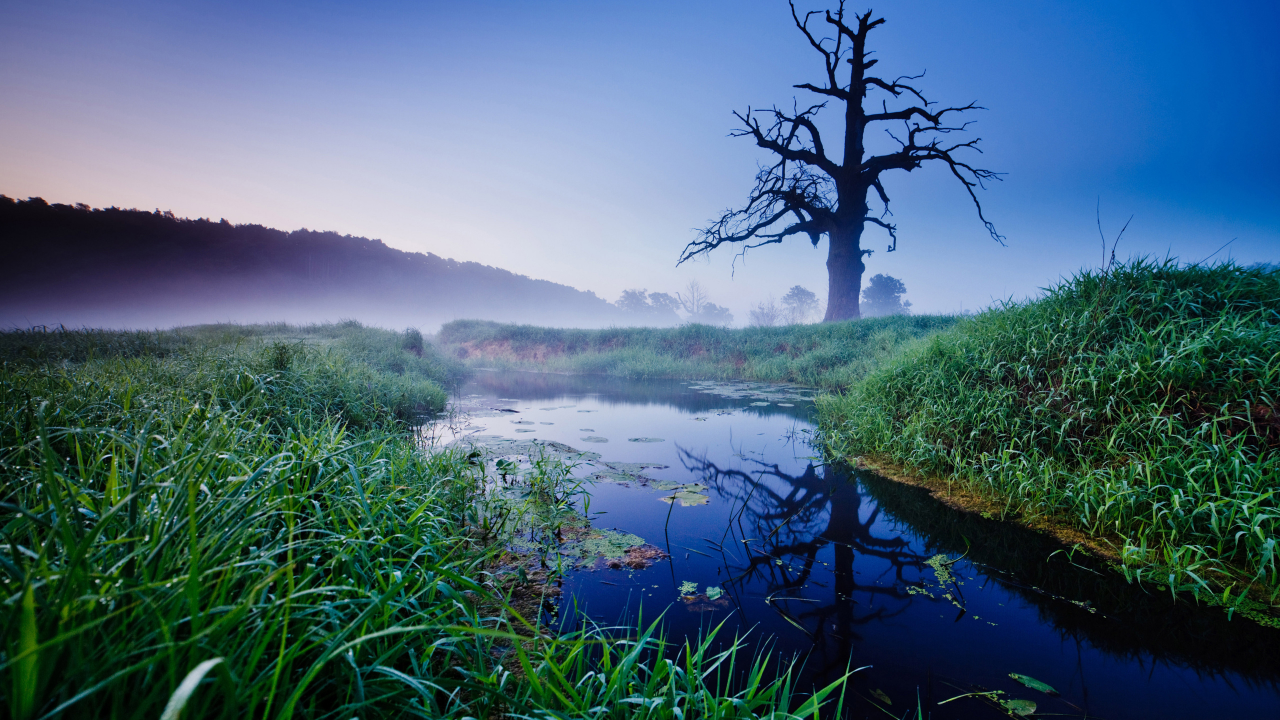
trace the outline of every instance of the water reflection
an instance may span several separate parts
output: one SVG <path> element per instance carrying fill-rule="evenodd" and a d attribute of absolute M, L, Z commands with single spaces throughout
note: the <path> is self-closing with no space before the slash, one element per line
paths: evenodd
<path fill-rule="evenodd" d="M 1196 717 L 1273 712 L 1280 695 L 1280 634 L 1216 610 L 1173 601 L 1164 593 L 1128 583 L 1107 567 L 1025 528 L 952 510 L 922 490 L 839 464 L 824 464 L 796 439 L 812 406 L 760 406 L 699 391 L 679 382 L 500 373 L 479 376 L 470 390 L 538 420 L 537 437 L 576 446 L 584 426 L 615 440 L 592 447 L 610 461 L 649 462 L 668 468 L 648 471 L 668 483 L 700 483 L 709 489 L 710 503 L 693 507 L 658 502 L 658 490 L 599 483 L 593 490 L 592 507 L 605 512 L 600 522 L 665 546 L 672 556 L 669 564 L 629 574 L 615 571 L 576 572 L 566 579 L 563 619 L 581 607 L 602 622 L 631 619 L 638 607 L 667 611 L 668 633 L 679 636 L 725 620 L 728 634 L 752 630 L 756 638 L 773 637 L 774 653 L 806 657 L 800 685 L 829 681 L 852 666 L 873 665 L 849 686 L 857 697 L 893 697 L 898 716 L 918 699 L 938 717 L 996 717 L 980 702 L 935 703 L 982 686 L 1025 698 L 1029 692 L 1008 678 L 1012 671 L 1047 681 L 1063 693 L 1060 698 L 1037 697 L 1042 712 L 1109 717 Z M 723 602 L 683 602 L 678 588 L 689 582 L 724 587 Z M 513 415 L 477 420 L 490 433 L 514 432 Z M 669 438 L 658 445 L 626 442 L 638 436 Z"/>

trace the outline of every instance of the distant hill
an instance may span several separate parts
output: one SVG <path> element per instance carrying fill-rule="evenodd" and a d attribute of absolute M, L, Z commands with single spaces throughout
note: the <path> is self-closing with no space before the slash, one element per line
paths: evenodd
<path fill-rule="evenodd" d="M 396 250 L 378 240 L 305 230 L 286 232 L 262 226 L 177 218 L 170 213 L 51 204 L 38 197 L 19 202 L 0 194 L 0 327 L 64 324 L 68 326 L 158 327 L 209 322 L 316 321 L 350 318 L 390 327 L 416 326 L 429 331 L 454 318 L 474 318 L 547 325 L 597 327 L 619 322 L 620 310 L 594 294 L 485 265 Z"/>

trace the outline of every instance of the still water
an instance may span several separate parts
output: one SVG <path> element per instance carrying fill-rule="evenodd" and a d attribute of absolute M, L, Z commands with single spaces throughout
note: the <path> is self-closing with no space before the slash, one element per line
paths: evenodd
<path fill-rule="evenodd" d="M 931 718 L 995 718 L 1009 715 L 987 697 L 941 701 L 974 691 L 1004 691 L 1000 698 L 1033 701 L 1036 716 L 1108 718 L 1280 717 L 1280 633 L 1239 618 L 1229 621 L 1222 610 L 1173 601 L 1155 588 L 1132 585 L 1090 560 L 1030 531 L 944 507 L 923 492 L 844 465 L 825 464 L 809 441 L 815 425 L 810 391 L 793 387 L 480 371 L 454 402 L 465 418 L 451 439 L 510 453 L 541 446 L 583 452 L 577 473 L 588 481 L 592 525 L 638 536 L 671 556 L 646 569 L 610 568 L 601 562 L 567 572 L 558 610 L 543 619 L 568 629 L 588 618 L 600 624 L 630 623 L 664 613 L 669 637 L 679 637 L 724 622 L 726 638 L 748 631 L 757 644 L 768 639 L 773 657 L 803 660 L 802 687 L 826 684 L 851 667 L 872 666 L 853 675 L 848 685 L 853 717 L 901 717 L 919 703 Z M 1057 697 L 1019 683 L 1010 674 L 1024 675 L 1053 687 Z"/>

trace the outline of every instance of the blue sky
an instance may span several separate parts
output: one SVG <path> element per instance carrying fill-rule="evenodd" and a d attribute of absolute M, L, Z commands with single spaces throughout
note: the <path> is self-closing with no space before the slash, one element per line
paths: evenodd
<path fill-rule="evenodd" d="M 744 200 L 761 154 L 749 141 L 729 138 L 733 110 L 810 100 L 792 84 L 819 80 L 820 61 L 793 27 L 785 2 L 653 2 L 328 3 L 147 3 L 7 2 L 0 14 L 0 194 L 142 208 L 292 229 L 305 227 L 379 238 L 395 247 L 478 261 L 587 289 L 612 301 L 626 288 L 673 291 L 696 278 L 743 322 L 749 307 L 798 283 L 826 295 L 825 252 L 801 240 L 753 251 L 731 271 L 731 250 L 676 268 L 673 263 L 698 226 Z M 1269 121 L 1280 109 L 1280 4 L 1272 2 L 990 2 L 898 2 L 873 6 L 888 22 L 871 36 L 885 75 L 919 73 L 928 95 L 946 104 L 980 103 L 973 135 L 982 137 L 982 166 L 1008 174 L 980 197 L 1009 246 L 1001 249 L 987 235 L 962 189 L 937 168 L 888 178 L 900 239 L 897 253 L 883 253 L 884 238 L 868 229 L 868 271 L 901 277 L 918 311 L 946 312 L 1029 295 L 1101 257 L 1094 206 L 1109 236 L 1134 215 L 1117 252 L 1201 259 L 1234 239 L 1219 255 L 1243 262 L 1280 261 L 1280 148 L 1268 138 Z"/>

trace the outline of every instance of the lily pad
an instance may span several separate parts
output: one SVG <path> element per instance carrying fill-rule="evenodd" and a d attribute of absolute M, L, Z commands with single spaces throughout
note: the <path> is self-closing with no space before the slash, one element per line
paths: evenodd
<path fill-rule="evenodd" d="M 1027 687 L 1047 694 L 1053 696 L 1059 695 L 1058 691 L 1050 685 L 1031 677 L 1016 673 L 1010 673 L 1009 677 Z"/>
<path fill-rule="evenodd" d="M 525 429 L 521 428 L 523 429 L 517 429 L 513 432 L 520 433 L 531 433 L 536 431 L 533 429 Z"/>
<path fill-rule="evenodd" d="M 594 433 L 595 431 L 594 429 L 588 428 L 582 428 L 578 431 L 583 432 Z"/>
<path fill-rule="evenodd" d="M 770 405 L 772 403 L 766 402 L 752 402 L 749 406 L 757 407 L 761 407 Z"/>
<path fill-rule="evenodd" d="M 539 422 L 540 425 L 554 425 L 554 423 L 552 422 Z"/>
<path fill-rule="evenodd" d="M 723 594 L 723 589 L 717 586 L 708 586 L 705 593 L 709 600 L 714 601 L 721 597 Z"/>
<path fill-rule="evenodd" d="M 1016 716 L 1025 717 L 1029 716 L 1035 713 L 1037 705 L 1034 701 L 1012 698 L 999 700 L 1002 707 L 1011 714 Z"/>
<path fill-rule="evenodd" d="M 535 424 L 534 421 L 526 420 L 512 420 L 511 423 L 518 425 L 531 425 Z"/>
<path fill-rule="evenodd" d="M 662 502 L 673 503 L 678 500 L 682 506 L 688 507 L 707 504 L 709 501 L 709 497 L 703 494 L 682 490 L 661 498 Z"/>
<path fill-rule="evenodd" d="M 656 443 L 665 442 L 665 440 L 661 438 L 641 437 L 636 438 L 629 438 L 628 441 L 638 443 Z"/>
<path fill-rule="evenodd" d="M 588 436 L 580 438 L 581 442 L 602 443 L 607 443 L 608 439 L 604 437 L 596 436 Z"/>

